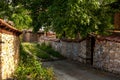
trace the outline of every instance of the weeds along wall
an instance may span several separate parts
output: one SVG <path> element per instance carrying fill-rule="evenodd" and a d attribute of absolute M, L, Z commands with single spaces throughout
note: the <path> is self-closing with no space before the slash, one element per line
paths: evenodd
<path fill-rule="evenodd" d="M 59 52 L 60 53 L 64 56 L 68 58 L 69 59 L 75 60 L 80 62 L 83 63 L 91 64 L 91 51 L 90 53 L 91 47 L 90 48 L 91 44 L 87 42 L 89 42 L 89 39 L 83 39 L 85 40 L 77 41 L 69 41 L 65 40 L 57 41 L 52 41 L 46 42 L 45 40 L 46 43 L 50 43 L 50 44 L 54 50 Z"/>
<path fill-rule="evenodd" d="M 17 66 L 19 59 L 19 46 L 20 42 L 19 40 L 19 36 L 21 33 L 21 32 L 11 26 L 2 20 L 0 18 L 0 80 L 4 79 L 8 79 L 11 78 L 11 77 L 15 70 Z"/>

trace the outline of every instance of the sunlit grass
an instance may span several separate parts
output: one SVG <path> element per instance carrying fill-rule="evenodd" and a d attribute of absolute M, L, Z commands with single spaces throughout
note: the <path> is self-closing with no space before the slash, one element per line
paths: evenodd
<path fill-rule="evenodd" d="M 40 44 L 42 45 L 37 45 L 40 49 L 46 52 L 54 57 L 60 58 L 64 58 L 60 53 L 52 49 L 51 46 L 44 43 Z"/>
<path fill-rule="evenodd" d="M 31 53 L 31 54 L 36 56 L 42 59 L 51 59 L 49 54 L 46 54 L 48 53 L 40 49 L 40 47 L 36 46 L 39 44 L 35 43 L 22 43 L 23 47 Z"/>
<path fill-rule="evenodd" d="M 51 57 L 59 58 L 63 58 L 63 56 L 58 52 L 53 50 L 50 45 L 48 45 L 44 43 L 40 44 L 36 43 L 22 43 L 24 49 L 31 53 L 31 54 L 36 56 L 42 59 L 48 59 L 49 60 L 53 58 Z"/>
<path fill-rule="evenodd" d="M 42 57 L 40 58 L 45 58 L 47 57 L 43 57 L 46 56 L 49 58 L 49 55 L 46 55 L 48 54 L 40 50 L 36 49 L 36 45 L 38 44 L 23 43 L 22 45 L 21 43 L 20 50 L 20 57 L 19 64 L 13 76 L 14 79 L 17 80 L 56 80 L 55 75 L 54 77 L 54 73 L 52 69 L 53 68 L 46 68 L 42 67 L 41 63 L 42 64 L 38 59 L 37 60 L 35 56 L 37 56 L 36 54 L 40 53 L 41 55 L 42 53 Z M 29 52 L 29 48 L 31 51 L 32 52 Z M 38 56 L 40 57 L 40 55 Z M 44 56 L 43 55 L 44 53 Z"/>

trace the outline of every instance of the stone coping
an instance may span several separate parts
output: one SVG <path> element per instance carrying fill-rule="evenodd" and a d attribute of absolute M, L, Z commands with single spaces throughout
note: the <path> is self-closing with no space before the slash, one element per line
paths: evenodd
<path fill-rule="evenodd" d="M 63 41 L 64 42 L 72 42 L 79 43 L 89 38 L 79 39 L 80 40 L 72 39 L 51 39 L 47 38 L 49 39 L 44 39 L 44 40 L 57 42 Z"/>
<path fill-rule="evenodd" d="M 0 19 L 0 30 L 1 28 L 0 32 L 8 34 L 16 35 L 18 36 L 23 32 L 21 31 L 20 31 L 10 25 L 4 21 L 5 20 Z"/>
<path fill-rule="evenodd" d="M 61 41 L 68 42 L 74 42 L 78 43 L 83 41 L 87 39 L 88 38 L 83 38 L 85 39 L 61 39 Z"/>
<path fill-rule="evenodd" d="M 112 34 L 112 35 L 104 37 L 100 37 L 96 39 L 100 41 L 106 41 L 104 40 L 108 41 L 120 43 L 120 35 L 114 34 Z"/>

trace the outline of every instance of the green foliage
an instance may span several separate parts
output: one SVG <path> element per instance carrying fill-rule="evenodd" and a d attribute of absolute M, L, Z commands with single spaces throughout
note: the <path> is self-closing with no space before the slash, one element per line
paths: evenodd
<path fill-rule="evenodd" d="M 113 10 L 111 10 L 111 8 L 107 6 L 104 5 L 106 5 L 115 1 L 116 0 L 105 0 L 101 1 L 97 0 L 63 0 L 53 0 L 50 4 L 49 0 L 47 0 L 49 4 L 46 6 L 43 5 L 45 4 L 39 4 L 36 9 L 37 15 L 39 17 L 35 17 L 40 25 L 36 26 L 35 29 L 38 29 L 39 26 L 43 26 L 47 28 L 52 28 L 49 30 L 52 30 L 56 32 L 59 37 L 63 36 L 65 34 L 66 36 L 64 37 L 69 38 L 76 38 L 78 35 L 79 33 L 82 37 L 86 37 L 88 34 L 93 33 L 100 34 L 104 34 L 108 33 L 105 31 L 114 27 L 112 26 L 113 14 Z M 41 0 L 44 2 L 46 2 L 45 0 Z M 37 1 L 40 1 L 40 0 L 37 0 L 36 2 L 37 4 Z M 41 10 L 37 10 L 40 8 L 41 8 Z M 43 7 L 38 7 L 41 6 Z"/>
<path fill-rule="evenodd" d="M 20 62 L 18 68 L 17 67 L 16 71 L 14 75 L 14 78 L 18 80 L 55 80 L 54 74 L 51 68 L 49 68 L 47 69 L 42 67 L 40 62 L 36 60 L 37 59 L 33 56 L 31 56 L 28 52 L 27 53 L 25 49 L 21 44 L 20 51 Z"/>
<path fill-rule="evenodd" d="M 25 9 L 20 7 L 20 10 L 15 13 L 12 14 L 11 19 L 15 24 L 15 27 L 18 29 L 22 30 L 23 29 L 27 29 L 31 27 L 32 21 L 31 16 L 29 14 L 30 11 L 29 11 Z"/>
<path fill-rule="evenodd" d="M 8 17 L 11 12 L 9 6 L 9 2 L 8 4 L 7 0 L 0 0 L 0 18 Z"/>
<path fill-rule="evenodd" d="M 24 48 L 30 52 L 31 52 L 31 54 L 36 56 L 42 59 L 51 59 L 49 54 L 45 51 L 41 50 L 40 47 L 37 46 L 40 44 L 34 43 L 24 43 L 22 44 Z"/>
<path fill-rule="evenodd" d="M 15 25 L 14 26 L 19 29 L 22 30 L 20 29 L 24 29 L 31 28 L 32 18 L 31 20 L 30 10 L 26 9 L 23 5 L 23 4 L 19 2 L 15 3 L 17 2 L 14 2 L 14 0 L 9 0 L 11 1 L 7 0 L 0 0 L 0 18 L 5 19 L 9 21 L 9 20 L 13 22 Z"/>
<path fill-rule="evenodd" d="M 23 46 L 25 50 L 29 52 L 31 54 L 38 57 L 38 58 L 46 60 L 52 60 L 52 57 L 59 58 L 63 58 L 63 56 L 59 53 L 58 52 L 53 50 L 50 45 L 48 45 L 44 43 L 41 44 L 41 45 L 37 43 L 22 43 Z"/>
<path fill-rule="evenodd" d="M 57 12 L 53 12 L 56 10 L 52 10 L 50 9 L 51 14 L 55 15 L 54 17 L 53 15 L 53 20 L 56 20 L 52 22 L 54 24 L 55 28 L 54 28 L 56 32 L 64 33 L 62 32 L 65 31 L 66 35 L 66 37 L 74 37 L 74 39 L 79 32 L 82 37 L 86 37 L 89 34 L 95 32 L 93 33 L 100 34 L 105 34 L 103 33 L 107 31 L 106 30 L 111 28 L 112 24 L 111 23 L 111 18 L 113 17 L 110 13 L 106 13 L 109 11 L 109 8 L 105 7 L 101 7 L 100 2 L 97 0 L 89 0 L 91 1 L 85 0 L 72 0 L 64 1 L 64 0 L 62 1 L 67 3 L 66 4 L 60 3 L 58 0 L 58 4 L 56 3 L 57 5 L 55 6 L 53 7 L 55 7 Z M 60 10 L 65 8 L 60 6 L 64 6 L 66 5 L 66 10 L 63 10 L 63 12 Z M 59 15 L 58 13 L 63 13 L 61 14 L 63 15 Z M 61 25 L 56 25 L 56 24 L 60 24 Z M 58 6 L 60 4 L 62 5 Z M 62 26 L 63 28 L 60 27 Z"/>
<path fill-rule="evenodd" d="M 113 10 L 110 6 L 106 6 L 109 4 L 115 2 L 116 0 L 56 0 L 33 0 L 13 0 L 10 2 L 5 1 L 7 0 L 1 0 L 0 3 L 0 18 L 7 18 L 15 23 L 15 25 L 18 29 L 31 28 L 31 26 L 33 27 L 34 31 L 38 31 L 40 29 L 38 28 L 44 27 L 46 31 L 51 30 L 55 32 L 56 32 L 57 36 L 60 37 L 73 38 L 77 38 L 80 34 L 82 37 L 86 37 L 89 34 L 93 33 L 98 34 L 107 34 L 106 30 L 114 28 L 113 27 L 113 15 L 115 11 L 119 11 L 117 10 Z M 119 3 L 119 0 L 116 1 L 118 1 Z"/>
<path fill-rule="evenodd" d="M 38 15 L 37 16 L 39 17 L 35 17 L 40 25 L 36 26 L 35 29 L 38 29 L 39 26 L 43 26 L 47 28 L 56 32 L 58 37 L 63 37 L 63 36 L 67 38 L 77 38 L 80 34 L 82 37 L 86 37 L 87 35 L 92 33 L 104 35 L 107 34 L 107 30 L 114 28 L 113 27 L 113 20 L 114 10 L 112 9 L 108 6 L 105 6 L 111 3 L 117 1 L 115 0 L 81 0 L 54 0 L 51 2 L 48 1 L 50 0 L 42 0 L 43 3 L 48 2 L 49 4 L 45 6 L 43 5 L 45 4 L 39 4 L 36 9 L 37 11 L 36 11 Z M 37 0 L 36 3 L 41 3 L 41 0 Z M 41 10 L 39 10 L 37 9 L 41 8 Z M 41 6 L 43 7 L 38 7 Z M 38 1 L 40 2 L 37 2 Z"/>

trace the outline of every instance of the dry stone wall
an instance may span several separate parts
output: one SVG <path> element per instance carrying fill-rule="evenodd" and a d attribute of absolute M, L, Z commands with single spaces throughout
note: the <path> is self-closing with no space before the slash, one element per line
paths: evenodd
<path fill-rule="evenodd" d="M 113 38 L 109 40 L 96 39 L 95 44 L 95 45 L 96 46 L 91 46 L 91 41 L 92 43 L 91 39 L 87 39 L 83 41 L 79 42 L 75 42 L 59 41 L 48 41 L 48 43 L 51 43 L 52 48 L 60 53 L 64 56 L 68 58 L 68 59 L 72 59 L 78 61 L 82 63 L 89 64 L 93 65 L 93 67 L 101 69 L 107 71 L 114 73 L 120 74 L 120 42 L 117 41 L 119 41 L 118 37 L 113 37 L 115 38 L 111 37 Z M 93 47 L 93 54 L 92 51 L 92 47 Z M 112 40 L 114 41 L 111 41 Z"/>
<path fill-rule="evenodd" d="M 86 51 L 87 47 L 88 47 L 90 46 L 86 44 L 87 40 L 83 40 L 85 41 L 78 42 L 74 42 L 60 41 L 61 42 L 52 41 L 50 42 L 53 49 L 61 53 L 61 54 L 69 59 L 71 59 L 79 61 L 83 63 L 87 63 L 87 49 Z M 89 60 L 88 62 L 90 62 Z"/>
<path fill-rule="evenodd" d="M 109 71 L 113 73 L 117 73 L 120 74 L 120 43 L 111 41 L 103 40 L 104 41 L 96 40 L 95 51 L 94 50 L 93 62 L 93 66 L 97 68 L 103 69 L 104 70 Z"/>
<path fill-rule="evenodd" d="M 0 19 L 0 80 L 7 80 L 11 78 L 17 66 L 19 59 L 19 46 L 20 42 L 19 39 L 19 35 L 23 32 L 19 31 L 10 25 L 5 22 L 4 20 Z"/>
<path fill-rule="evenodd" d="M 1 37 L 1 38 L 4 43 L 1 44 L 1 75 L 2 79 L 6 79 L 11 77 L 11 76 L 14 72 L 18 63 L 19 57 L 18 59 L 19 53 L 19 38 L 17 36 L 5 34 L 6 33 L 2 33 L 1 35 L 0 33 Z"/>

